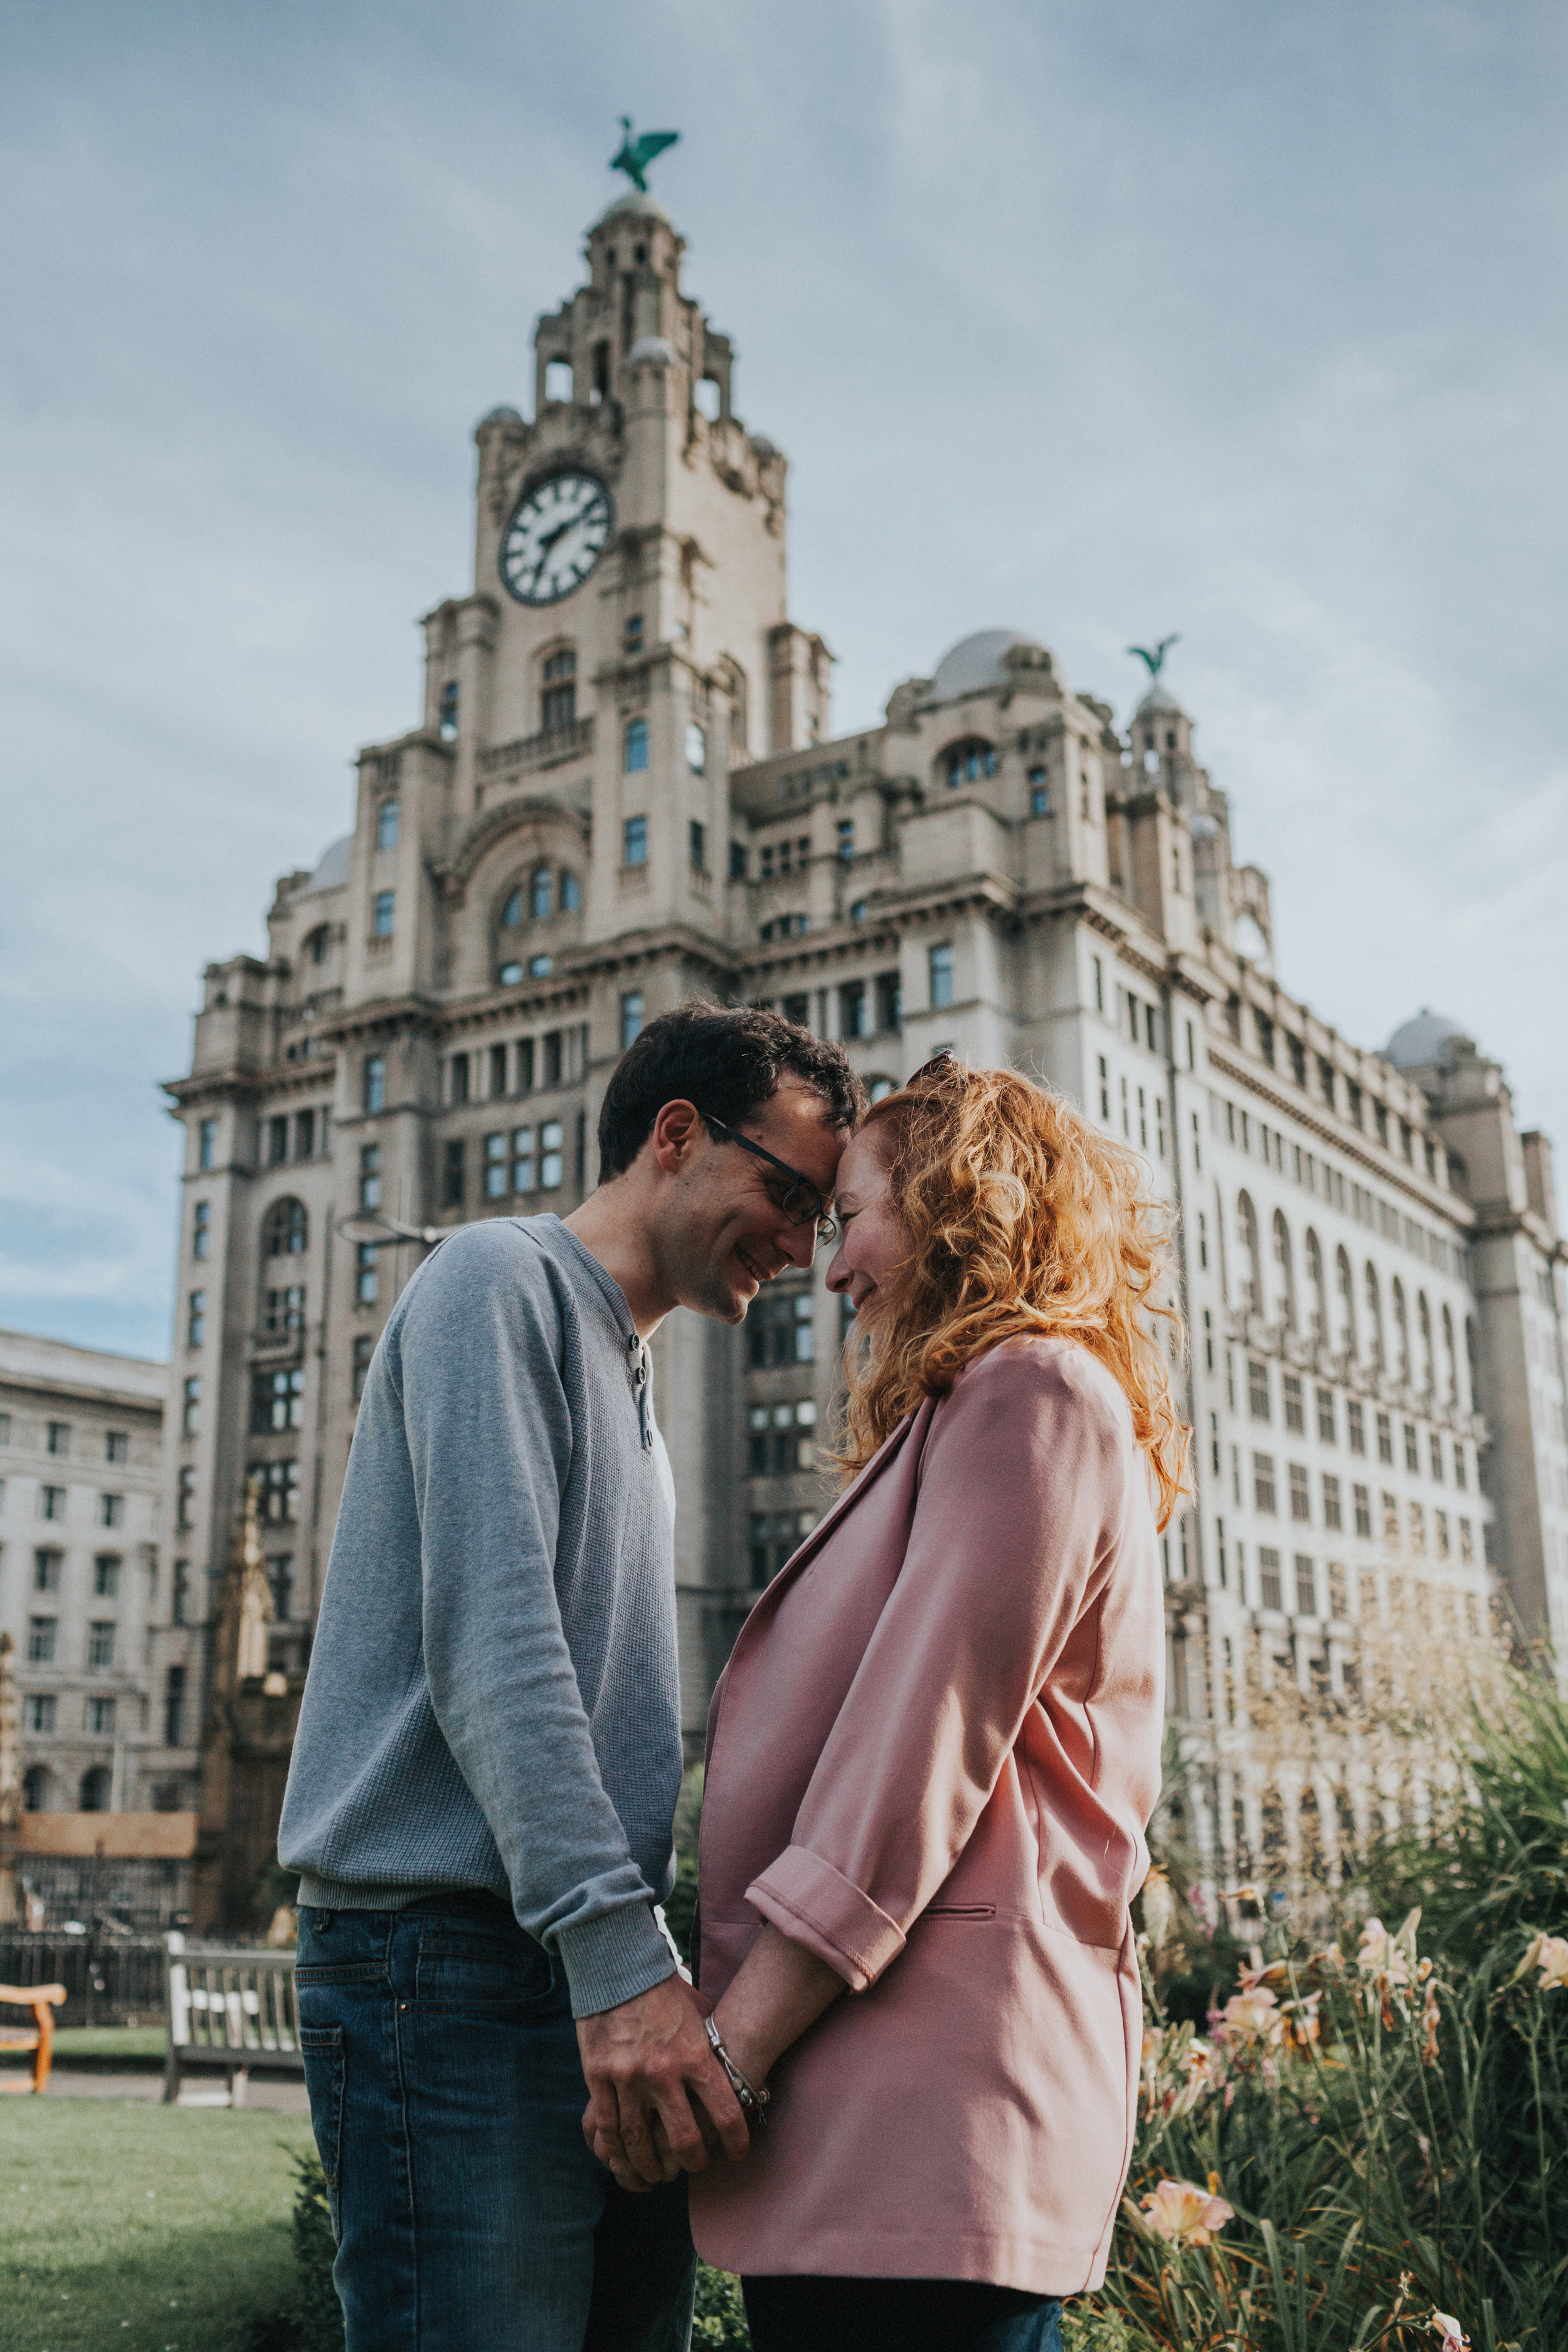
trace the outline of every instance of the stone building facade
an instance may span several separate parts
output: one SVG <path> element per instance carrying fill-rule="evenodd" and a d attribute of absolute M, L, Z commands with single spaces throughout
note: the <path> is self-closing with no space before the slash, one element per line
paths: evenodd
<path fill-rule="evenodd" d="M 1198 1493 L 1167 1538 L 1173 1706 L 1216 1769 L 1194 1830 L 1220 1868 L 1264 1838 L 1269 1804 L 1240 1732 L 1255 1668 L 1332 1696 L 1353 1675 L 1356 1627 L 1415 1585 L 1456 1623 L 1503 1591 L 1531 1634 L 1568 1645 L 1568 1480 L 1558 1243 L 1545 1139 L 1518 1133 L 1503 1075 L 1450 1024 L 1421 1015 L 1377 1054 L 1338 1035 L 1274 976 L 1267 877 L 1232 859 L 1228 803 L 1194 760 L 1189 717 L 1156 682 L 1124 728 L 1026 635 L 984 630 L 892 691 L 880 726 L 831 735 L 828 648 L 787 614 L 784 458 L 734 415 L 732 350 L 680 288 L 682 242 L 657 203 L 637 194 L 615 202 L 588 233 L 586 283 L 537 327 L 533 420 L 500 407 L 479 425 L 473 588 L 428 614 L 419 724 L 361 752 L 351 831 L 276 887 L 267 953 L 209 965 L 190 1072 L 168 1089 L 187 1132 L 164 1505 L 173 1575 L 187 1620 L 219 1590 L 247 1482 L 257 1499 L 270 1613 L 228 1703 L 269 1701 L 268 1773 L 288 1745 L 364 1371 L 389 1309 L 434 1233 L 475 1217 L 571 1211 L 595 1180 L 593 1134 L 606 1076 L 642 1022 L 694 992 L 768 1003 L 844 1044 L 875 1093 L 942 1047 L 1032 1070 L 1139 1149 L 1180 1220 Z M 679 1314 L 655 1342 L 656 1396 L 678 1474 L 678 1569 L 687 1729 L 698 1740 L 709 1690 L 749 1603 L 824 1505 L 815 1448 L 832 1407 L 843 1323 L 818 1269 L 770 1286 L 739 1330 Z M 235 1767 L 224 1907 L 267 1859 L 268 1809 Z M 1341 1820 L 1379 1800 L 1364 1782 L 1322 1796 Z M 174 1623 L 156 1637 L 163 1673 L 191 1654 Z"/>
<path fill-rule="evenodd" d="M 195 1692 L 187 1707 L 176 1685 L 174 1706 L 152 1669 L 153 1630 L 169 1609 L 160 1542 L 163 1425 L 166 1365 L 0 1330 L 0 1634 L 11 1635 L 21 1802 L 28 1813 L 117 1812 L 173 1808 L 184 1801 L 181 1777 L 195 1761 Z"/>

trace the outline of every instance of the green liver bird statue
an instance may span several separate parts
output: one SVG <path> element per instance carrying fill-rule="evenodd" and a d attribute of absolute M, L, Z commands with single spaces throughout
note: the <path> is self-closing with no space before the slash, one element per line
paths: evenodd
<path fill-rule="evenodd" d="M 1152 681 L 1157 679 L 1163 666 L 1169 648 L 1181 640 L 1177 632 L 1158 640 L 1152 650 L 1138 646 L 1130 646 L 1126 650 L 1129 655 L 1138 656 L 1145 665 Z"/>
<path fill-rule="evenodd" d="M 677 142 L 680 134 L 675 131 L 647 131 L 634 138 L 632 118 L 622 117 L 623 140 L 617 153 L 611 159 L 610 169 L 625 172 L 640 192 L 647 193 L 647 166 L 661 152 Z"/>

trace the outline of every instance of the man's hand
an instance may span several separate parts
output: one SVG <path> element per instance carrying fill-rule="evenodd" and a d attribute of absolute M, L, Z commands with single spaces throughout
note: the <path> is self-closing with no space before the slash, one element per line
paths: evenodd
<path fill-rule="evenodd" d="M 749 2133 L 737 2099 L 706 2038 L 702 2021 L 708 2004 L 679 1976 L 672 1976 L 649 1990 L 609 2011 L 575 2021 L 582 2062 L 590 2095 L 583 2123 L 586 2142 L 626 2189 L 646 2189 L 707 2166 L 709 2150 L 699 2116 L 708 2117 L 724 2155 L 738 2161 L 749 2149 Z"/>

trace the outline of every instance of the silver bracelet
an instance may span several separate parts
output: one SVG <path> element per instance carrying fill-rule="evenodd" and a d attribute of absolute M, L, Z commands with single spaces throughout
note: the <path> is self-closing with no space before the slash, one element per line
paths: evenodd
<path fill-rule="evenodd" d="M 704 2020 L 705 2032 L 711 2048 L 724 2073 L 747 2120 L 765 2124 L 772 2094 L 765 2088 L 756 2089 L 735 2063 L 725 2045 L 712 2017 L 710 2013 Z"/>

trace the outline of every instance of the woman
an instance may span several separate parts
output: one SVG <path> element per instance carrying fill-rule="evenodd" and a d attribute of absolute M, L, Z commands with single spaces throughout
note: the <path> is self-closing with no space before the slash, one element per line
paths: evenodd
<path fill-rule="evenodd" d="M 1142 2017 L 1130 1904 L 1148 1867 L 1143 1832 L 1160 1785 L 1164 1616 L 1157 1534 L 1181 1490 L 1185 1444 L 1155 1336 L 1164 1246 L 1137 1160 L 1055 1097 L 1012 1072 L 968 1072 L 944 1056 L 872 1110 L 837 1171 L 841 1242 L 827 1277 L 857 1311 L 843 1464 L 851 1483 L 751 1613 L 712 1701 L 701 1840 L 700 1979 L 728 2063 L 769 2105 L 742 2165 L 716 2164 L 690 2183 L 694 2236 L 707 2260 L 742 2273 L 756 2351 L 1042 2352 L 1059 2344 L 1058 2297 L 1100 2284 L 1131 2154 Z"/>

